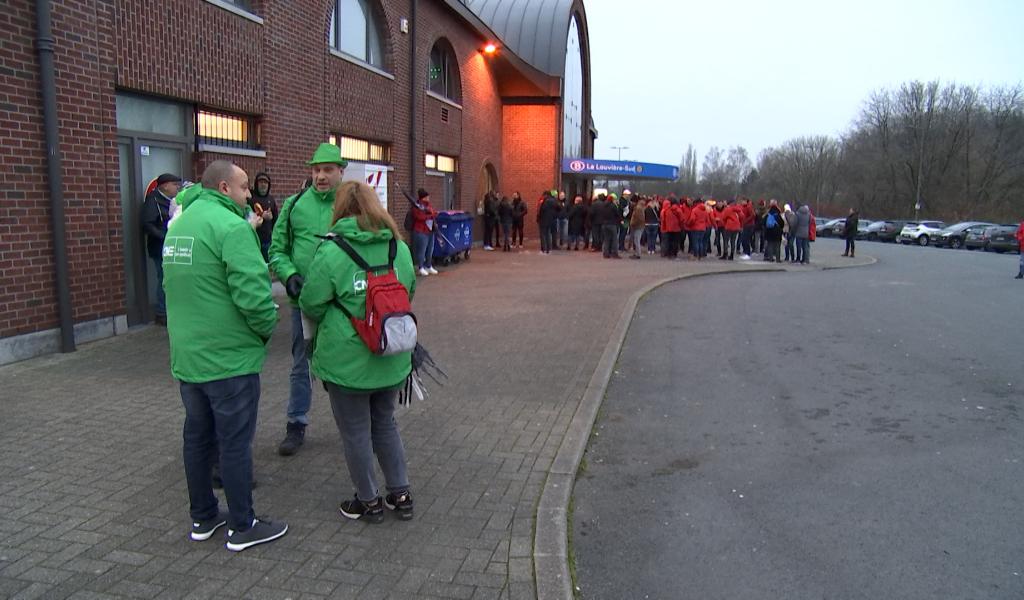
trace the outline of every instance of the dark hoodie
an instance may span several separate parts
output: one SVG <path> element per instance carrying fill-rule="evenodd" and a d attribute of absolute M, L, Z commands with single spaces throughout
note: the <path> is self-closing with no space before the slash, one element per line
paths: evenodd
<path fill-rule="evenodd" d="M 253 181 L 252 195 L 248 203 L 251 209 L 256 210 L 255 205 L 258 203 L 264 212 L 269 212 L 273 218 L 269 219 L 265 217 L 261 226 L 257 229 L 257 233 L 260 240 L 261 244 L 265 245 L 270 243 L 274 226 L 279 215 L 278 206 L 276 201 L 270 193 L 271 187 L 271 179 L 266 173 L 261 172 L 256 175 Z M 263 195 L 258 194 L 258 181 L 265 180 L 267 184 L 267 193 Z"/>

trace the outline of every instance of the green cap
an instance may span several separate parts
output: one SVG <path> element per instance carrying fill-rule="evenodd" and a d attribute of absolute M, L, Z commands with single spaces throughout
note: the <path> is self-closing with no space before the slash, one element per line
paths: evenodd
<path fill-rule="evenodd" d="M 556 196 L 557 198 L 558 193 L 559 192 L 555 189 L 550 190 L 550 196 Z"/>
<path fill-rule="evenodd" d="M 347 167 L 348 161 L 341 157 L 341 149 L 337 146 L 326 142 L 320 144 L 314 153 L 312 158 L 307 164 L 312 165 L 330 163 L 334 163 L 339 165 L 343 168 Z"/>

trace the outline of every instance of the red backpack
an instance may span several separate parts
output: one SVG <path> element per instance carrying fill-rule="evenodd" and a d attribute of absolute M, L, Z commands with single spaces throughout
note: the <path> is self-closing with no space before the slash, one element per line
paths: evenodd
<path fill-rule="evenodd" d="M 341 236 L 329 235 L 330 239 L 349 256 L 366 274 L 365 319 L 355 318 L 336 298 L 334 302 L 350 320 L 355 330 L 366 345 L 374 354 L 386 356 L 412 351 L 416 347 L 417 335 L 417 325 L 411 306 L 407 289 L 397 278 L 393 265 L 397 252 L 397 243 L 394 238 L 390 239 L 388 265 L 370 266 Z"/>

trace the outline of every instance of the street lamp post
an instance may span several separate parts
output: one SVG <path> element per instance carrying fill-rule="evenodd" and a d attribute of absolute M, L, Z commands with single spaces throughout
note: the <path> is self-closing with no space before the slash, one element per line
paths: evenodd
<path fill-rule="evenodd" d="M 613 150 L 617 150 L 618 152 L 618 158 L 617 160 L 621 161 L 621 156 L 622 150 L 626 150 L 631 148 L 627 146 L 612 146 L 611 149 Z"/>

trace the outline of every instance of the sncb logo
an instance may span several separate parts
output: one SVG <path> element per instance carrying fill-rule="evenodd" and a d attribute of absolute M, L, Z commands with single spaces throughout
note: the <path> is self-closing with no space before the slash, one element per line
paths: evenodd
<path fill-rule="evenodd" d="M 576 160 L 570 162 L 569 166 L 571 171 L 576 172 L 580 172 L 586 170 L 586 164 L 584 161 Z"/>

